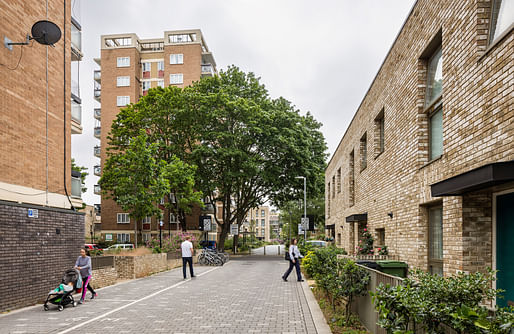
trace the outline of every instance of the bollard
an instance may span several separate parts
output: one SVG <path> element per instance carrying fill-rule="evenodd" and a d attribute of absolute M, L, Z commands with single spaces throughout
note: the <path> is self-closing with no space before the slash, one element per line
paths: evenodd
<path fill-rule="evenodd" d="M 266 246 L 264 246 L 264 255 L 266 255 Z"/>
<path fill-rule="evenodd" d="M 280 245 L 277 246 L 278 251 L 278 255 L 280 255 Z"/>

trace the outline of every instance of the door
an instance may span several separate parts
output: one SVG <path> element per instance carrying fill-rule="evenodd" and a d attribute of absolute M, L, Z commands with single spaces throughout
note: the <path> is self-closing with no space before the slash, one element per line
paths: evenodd
<path fill-rule="evenodd" d="M 496 229 L 496 269 L 498 270 L 497 277 L 497 289 L 506 290 L 503 294 L 504 298 L 497 298 L 497 306 L 504 307 L 510 305 L 514 305 L 514 258 L 512 248 L 512 244 L 514 240 L 514 192 L 507 194 L 497 196 Z"/>

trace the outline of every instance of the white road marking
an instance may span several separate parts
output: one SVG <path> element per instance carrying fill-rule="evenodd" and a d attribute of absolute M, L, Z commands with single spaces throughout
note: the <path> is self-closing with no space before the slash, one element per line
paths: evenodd
<path fill-rule="evenodd" d="M 139 302 L 153 297 L 165 291 L 172 289 L 181 285 L 191 280 L 192 279 L 187 279 L 168 287 L 146 296 L 140 299 L 134 301 L 128 304 L 121 306 L 106 313 L 76 325 L 56 334 L 63 334 L 68 333 L 74 330 L 92 322 L 96 321 L 109 315 L 133 305 Z M 222 267 L 216 267 L 197 275 L 199 277 L 204 275 L 214 270 L 221 268 Z"/>

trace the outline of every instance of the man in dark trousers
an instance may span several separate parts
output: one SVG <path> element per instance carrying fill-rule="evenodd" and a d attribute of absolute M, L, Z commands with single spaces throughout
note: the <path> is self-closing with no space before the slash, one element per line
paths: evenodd
<path fill-rule="evenodd" d="M 186 236 L 186 240 L 182 242 L 181 247 L 182 252 L 183 268 L 183 276 L 185 280 L 186 278 L 186 264 L 189 263 L 190 274 L 191 278 L 195 277 L 195 276 L 193 272 L 193 261 L 192 257 L 194 254 L 194 250 L 193 245 L 190 240 L 191 238 L 190 236 Z"/>

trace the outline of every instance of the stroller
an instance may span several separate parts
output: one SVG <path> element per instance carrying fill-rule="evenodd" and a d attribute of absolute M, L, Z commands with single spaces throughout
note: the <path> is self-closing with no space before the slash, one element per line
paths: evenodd
<path fill-rule="evenodd" d="M 50 303 L 58 306 L 58 310 L 62 311 L 66 305 L 72 304 L 74 308 L 77 304 L 73 298 L 73 294 L 75 290 L 82 287 L 77 286 L 77 281 L 79 280 L 80 274 L 78 270 L 74 269 L 67 269 L 62 279 L 61 284 L 58 288 L 49 292 L 46 300 L 44 304 L 44 310 L 47 311 L 49 310 L 48 303 Z M 71 282 L 73 284 L 68 284 Z"/>

